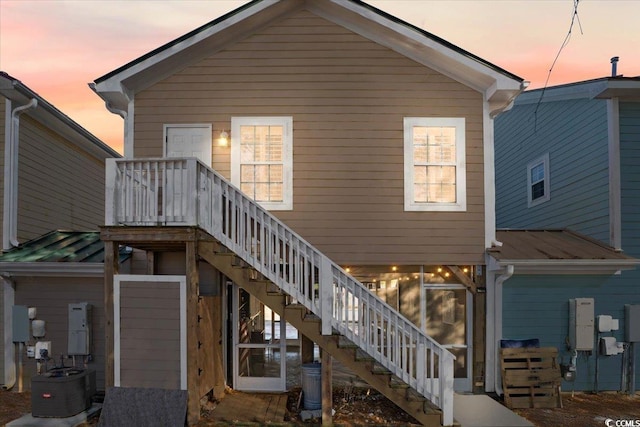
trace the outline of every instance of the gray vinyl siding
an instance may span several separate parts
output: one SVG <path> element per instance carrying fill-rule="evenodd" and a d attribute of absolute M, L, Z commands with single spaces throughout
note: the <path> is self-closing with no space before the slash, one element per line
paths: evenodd
<path fill-rule="evenodd" d="M 120 310 L 121 386 L 172 389 L 180 389 L 180 288 L 177 282 L 121 282 L 120 301 Z"/>
<path fill-rule="evenodd" d="M 104 161 L 78 149 L 62 137 L 41 125 L 26 114 L 21 117 L 20 135 L 18 228 L 18 240 L 23 241 L 37 237 L 54 229 L 95 230 L 104 222 Z"/>
<path fill-rule="evenodd" d="M 2 221 L 4 217 L 4 187 L 5 183 L 4 174 L 5 150 L 5 122 L 6 100 L 4 97 L 0 96 L 0 178 L 0 221 Z M 0 239 L 2 239 L 4 229 L 0 228 Z M 2 372 L 2 367 L 0 367 L 0 375 Z M 0 315 L 0 322 L 2 322 L 2 319 Z M 0 295 L 2 291 L 0 288 Z M 2 345 L 0 342 L 0 346 Z"/>
<path fill-rule="evenodd" d="M 4 216 L 4 158 L 5 136 L 5 119 L 6 99 L 2 96 L 0 96 L 0 178 L 0 224 L 2 223 Z M 4 377 L 5 373 L 4 368 L 4 355 L 5 345 L 4 322 L 4 286 L 0 280 L 0 386 L 4 383 Z M 3 238 L 3 230 L 0 226 L 0 242 Z"/>
<path fill-rule="evenodd" d="M 237 116 L 292 116 L 293 123 L 293 210 L 273 213 L 339 264 L 482 264 L 484 247 L 484 177 L 482 95 L 441 74 L 335 24 L 303 10 L 171 76 L 137 95 L 135 101 L 135 157 L 155 157 L 163 155 L 163 123 L 212 123 L 214 142 L 222 130 L 229 130 L 231 118 Z M 403 117 L 465 117 L 466 124 L 467 212 L 404 212 Z M 213 144 L 213 167 L 229 178 L 230 148 Z"/>
<path fill-rule="evenodd" d="M 620 116 L 620 136 L 621 196 L 622 212 L 621 216 L 622 224 L 622 248 L 628 255 L 640 258 L 640 102 L 621 102 L 619 106 Z"/>
<path fill-rule="evenodd" d="M 637 290 L 637 285 L 640 281 L 640 271 L 626 271 L 617 276 L 544 276 L 514 276 L 503 284 L 503 339 L 521 339 L 536 338 L 540 339 L 540 346 L 558 347 L 561 363 L 568 363 L 570 356 L 566 343 L 568 334 L 569 312 L 569 298 L 595 298 L 595 316 L 607 314 L 620 321 L 620 330 L 609 333 L 603 333 L 603 336 L 613 336 L 620 342 L 624 342 L 624 304 L 640 304 L 640 294 Z M 594 391 L 596 386 L 595 377 L 595 368 L 596 356 L 581 352 L 578 359 L 576 383 L 563 382 L 562 387 L 564 391 L 573 390 Z M 622 355 L 600 356 L 599 361 L 598 390 L 620 390 Z M 636 389 L 640 388 L 640 377 L 636 376 Z M 640 362 L 640 354 L 636 354 L 636 367 Z"/>
<path fill-rule="evenodd" d="M 609 238 L 608 133 L 606 100 L 571 100 L 517 105 L 511 110 L 498 117 L 495 124 L 496 170 L 496 207 L 497 227 L 502 228 L 568 228 L 607 242 Z M 549 152 L 550 200 L 530 208 L 527 205 L 527 164 Z"/>
<path fill-rule="evenodd" d="M 94 369 L 96 373 L 97 389 L 104 390 L 105 347 L 104 342 L 104 282 L 102 278 L 29 277 L 31 278 L 17 278 L 15 304 L 37 308 L 37 318 L 46 321 L 46 335 L 44 340 L 51 341 L 52 358 L 49 367 L 60 366 L 60 355 L 67 355 L 68 343 L 68 304 L 72 303 L 87 302 L 92 305 L 92 361 L 88 363 L 89 368 Z M 36 373 L 36 360 L 24 357 L 25 369 L 25 385 L 30 386 L 29 378 Z M 66 366 L 70 366 L 72 361 L 65 358 L 64 362 Z"/>

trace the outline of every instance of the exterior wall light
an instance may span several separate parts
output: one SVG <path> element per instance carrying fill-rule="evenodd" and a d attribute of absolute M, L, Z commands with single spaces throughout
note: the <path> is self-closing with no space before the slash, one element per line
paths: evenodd
<path fill-rule="evenodd" d="M 224 129 L 220 134 L 220 136 L 218 140 L 218 144 L 221 146 L 228 146 L 229 142 L 229 135 Z"/>

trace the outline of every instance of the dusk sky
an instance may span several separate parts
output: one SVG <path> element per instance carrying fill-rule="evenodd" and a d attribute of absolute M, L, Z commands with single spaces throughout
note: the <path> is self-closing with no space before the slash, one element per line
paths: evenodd
<path fill-rule="evenodd" d="M 0 69 L 22 82 L 105 142 L 122 152 L 123 119 L 108 112 L 100 98 L 87 87 L 89 82 L 247 2 L 243 0 L 130 0 L 0 0 Z M 575 0 L 368 0 L 371 5 L 432 33 L 531 82 L 530 88 L 543 87 L 552 63 L 569 31 Z M 569 42 L 561 53 L 549 80 L 552 85 L 607 76 L 611 73 L 610 57 L 619 55 L 618 73 L 627 77 L 640 76 L 640 0 L 581 0 Z"/>

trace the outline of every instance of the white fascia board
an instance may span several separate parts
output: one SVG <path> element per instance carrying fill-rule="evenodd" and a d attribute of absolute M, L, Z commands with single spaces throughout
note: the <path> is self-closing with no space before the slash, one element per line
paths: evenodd
<path fill-rule="evenodd" d="M 535 104 L 541 101 L 539 100 L 542 95 L 542 102 L 548 102 L 581 99 L 590 99 L 594 98 L 608 88 L 607 80 L 595 80 L 597 81 L 581 82 L 549 87 L 545 89 L 539 89 L 523 92 L 514 103 L 517 105 Z"/>
<path fill-rule="evenodd" d="M 513 260 L 503 259 L 495 262 L 492 268 L 500 268 L 504 266 L 511 265 L 515 268 L 514 274 L 523 275 L 547 275 L 551 274 L 558 275 L 593 275 L 595 274 L 608 275 L 614 274 L 619 271 L 635 269 L 640 264 L 640 260 L 635 259 L 623 260 L 616 259 L 608 260 Z"/>
<path fill-rule="evenodd" d="M 492 96 L 502 90 L 521 92 L 523 83 L 518 80 L 511 78 L 472 58 L 462 54 L 404 25 L 390 20 L 374 11 L 354 3 L 337 0 L 331 0 L 327 2 L 309 2 L 308 9 L 318 15 L 347 28 L 379 44 L 389 48 L 413 60 L 437 71 L 485 95 L 494 86 Z M 354 14 L 344 13 L 346 9 Z M 388 29 L 385 33 L 381 28 Z M 358 16 L 364 19 L 357 19 Z"/>
<path fill-rule="evenodd" d="M 36 276 L 59 277 L 102 277 L 104 274 L 104 263 L 70 263 L 48 262 L 4 262 L 0 264 L 0 275 L 12 277 Z"/>

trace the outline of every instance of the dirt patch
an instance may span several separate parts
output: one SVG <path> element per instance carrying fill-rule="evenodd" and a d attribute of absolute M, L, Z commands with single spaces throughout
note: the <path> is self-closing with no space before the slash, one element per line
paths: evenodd
<path fill-rule="evenodd" d="M 617 420 L 640 420 L 640 394 L 633 397 L 616 393 L 604 393 L 596 394 L 577 393 L 573 396 L 569 393 L 563 393 L 563 408 L 547 409 L 519 409 L 514 411 L 531 421 L 536 427 L 604 427 L 606 419 Z M 394 404 L 373 389 L 347 386 L 334 389 L 334 424 L 346 426 L 367 425 L 409 426 L 414 425 L 415 420 L 402 411 Z M 0 426 L 31 412 L 30 392 L 18 393 L 0 390 Z M 318 418 L 303 422 L 300 417 L 300 409 L 298 405 L 301 388 L 294 388 L 288 394 L 287 413 L 283 425 L 307 425 L 318 424 Z M 214 422 L 209 416 L 212 411 L 203 411 L 203 418 L 198 426 L 225 425 Z M 96 424 L 98 419 L 93 419 L 87 426 Z M 241 423 L 246 426 L 252 423 Z"/>
<path fill-rule="evenodd" d="M 539 427 L 604 427 L 606 419 L 615 420 L 640 420 L 640 395 L 632 396 L 611 392 L 597 394 L 577 393 L 573 396 L 569 393 L 562 393 L 563 408 L 545 409 L 518 409 L 514 411 Z"/>
<path fill-rule="evenodd" d="M 26 414 L 31 413 L 31 392 L 17 393 L 4 390 L 0 390 L 0 426 L 4 426 L 5 424 Z"/>

